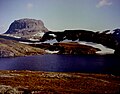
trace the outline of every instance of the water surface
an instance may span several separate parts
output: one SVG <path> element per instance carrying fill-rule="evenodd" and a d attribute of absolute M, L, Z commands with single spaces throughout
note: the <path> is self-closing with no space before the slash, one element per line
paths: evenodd
<path fill-rule="evenodd" d="M 45 54 L 47 55 L 30 56 L 25 57 L 7 58 L 0 58 L 0 70 L 24 70 L 41 71 L 46 71 L 63 72 L 79 72 L 98 73 L 102 73 L 119 74 L 120 72 L 120 59 L 116 57 L 108 56 L 98 56 L 80 55 L 65 55 L 49 54 Z"/>

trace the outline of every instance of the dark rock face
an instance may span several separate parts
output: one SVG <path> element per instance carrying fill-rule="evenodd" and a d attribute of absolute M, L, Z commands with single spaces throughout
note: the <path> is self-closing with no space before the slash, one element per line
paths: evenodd
<path fill-rule="evenodd" d="M 117 56 L 120 56 L 120 45 L 119 43 L 116 47 L 114 54 Z"/>
<path fill-rule="evenodd" d="M 13 34 L 19 36 L 29 36 L 30 34 L 30 36 L 35 34 L 43 32 L 47 32 L 48 30 L 44 25 L 44 24 L 41 20 L 29 19 L 19 19 L 21 20 L 16 20 L 11 24 L 9 28 L 5 34 Z"/>
<path fill-rule="evenodd" d="M 120 42 L 120 29 L 115 29 L 113 35 L 117 41 L 119 44 Z"/>
<path fill-rule="evenodd" d="M 108 34 L 104 33 L 109 31 L 106 31 L 102 33 L 90 31 L 84 30 L 66 30 L 63 32 L 51 32 L 51 31 L 44 34 L 44 35 L 41 40 L 41 41 L 52 40 L 50 39 L 55 39 L 59 42 L 64 40 L 66 39 L 74 41 L 76 40 L 83 41 L 92 42 L 96 43 L 101 44 L 110 48 L 115 49 L 117 44 L 117 42 L 113 35 L 112 34 Z M 53 34 L 55 36 L 50 36 Z"/>

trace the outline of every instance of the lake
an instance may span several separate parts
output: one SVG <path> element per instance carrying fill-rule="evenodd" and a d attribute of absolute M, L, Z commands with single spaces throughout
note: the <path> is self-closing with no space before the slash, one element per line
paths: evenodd
<path fill-rule="evenodd" d="M 29 56 L 24 57 L 6 58 L 0 58 L 0 70 L 24 70 L 41 71 L 64 72 L 77 72 L 98 73 L 106 73 L 115 74 L 119 75 L 120 71 L 120 59 L 118 57 L 108 56 L 100 56 L 82 55 L 66 55 L 48 54 L 44 54 L 46 55 Z"/>

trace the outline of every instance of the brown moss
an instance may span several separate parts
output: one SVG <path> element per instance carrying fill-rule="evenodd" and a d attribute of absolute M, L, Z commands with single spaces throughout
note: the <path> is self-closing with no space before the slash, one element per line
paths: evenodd
<path fill-rule="evenodd" d="M 30 91 L 37 91 L 49 93 L 54 93 L 54 94 L 58 93 L 65 94 L 74 93 L 72 94 L 81 93 L 97 93 L 95 94 L 102 93 L 110 93 L 114 94 L 115 93 L 119 93 L 120 85 L 120 81 L 117 79 L 120 79 L 120 76 L 112 76 L 105 74 L 107 75 L 99 74 L 95 74 L 71 73 L 62 73 L 46 72 L 42 72 L 24 71 L 0 71 L 0 85 L 9 85 L 15 88 L 16 87 L 21 86 L 22 88 L 26 88 Z M 3 74 L 7 76 L 2 76 Z M 115 81 L 116 79 L 117 81 L 117 82 Z"/>
<path fill-rule="evenodd" d="M 84 45 L 80 44 L 79 44 L 76 42 L 70 42 L 66 43 L 56 43 L 53 45 L 60 46 L 62 48 L 59 53 L 64 54 L 96 54 L 96 52 L 100 50 L 100 49 L 89 46 Z"/>

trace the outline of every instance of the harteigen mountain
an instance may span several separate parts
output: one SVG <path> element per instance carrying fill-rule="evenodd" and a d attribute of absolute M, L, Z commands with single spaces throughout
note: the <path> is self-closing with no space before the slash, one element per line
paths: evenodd
<path fill-rule="evenodd" d="M 26 37 L 24 38 L 29 37 L 37 37 L 35 36 L 41 37 L 44 33 L 48 31 L 48 30 L 44 25 L 44 23 L 40 20 L 30 19 L 26 18 L 24 19 L 16 20 L 13 22 L 11 24 L 9 28 L 6 32 L 5 34 L 10 34 L 21 37 Z"/>

